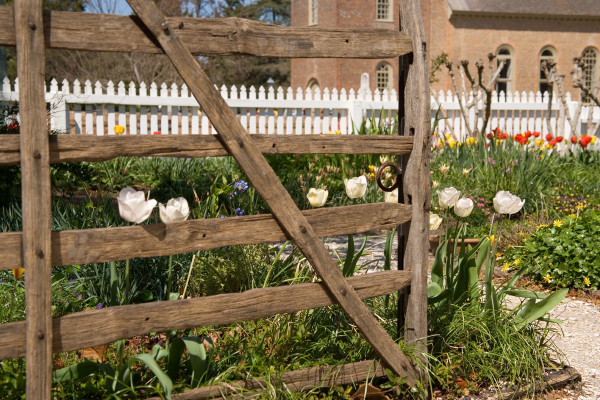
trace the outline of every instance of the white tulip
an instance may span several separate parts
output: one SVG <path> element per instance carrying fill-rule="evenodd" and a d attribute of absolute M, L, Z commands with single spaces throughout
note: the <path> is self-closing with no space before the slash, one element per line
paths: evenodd
<path fill-rule="evenodd" d="M 473 201 L 469 198 L 461 198 L 455 203 L 454 207 L 454 211 L 457 216 L 462 217 L 467 217 L 472 212 L 474 205 Z"/>
<path fill-rule="evenodd" d="M 438 214 L 432 213 L 431 212 L 429 219 L 429 230 L 432 231 L 437 230 L 440 226 L 443 220 Z"/>
<path fill-rule="evenodd" d="M 517 196 L 512 194 L 508 191 L 499 191 L 496 195 L 493 200 L 494 207 L 497 212 L 501 214 L 513 214 L 519 212 L 523 206 L 526 200 L 522 200 Z"/>
<path fill-rule="evenodd" d="M 394 203 L 398 203 L 398 190 L 397 188 L 390 192 L 384 192 L 384 201 L 387 202 Z"/>
<path fill-rule="evenodd" d="M 440 206 L 443 210 L 444 209 L 453 207 L 458 200 L 460 196 L 460 192 L 453 187 L 449 187 L 437 192 Z"/>
<path fill-rule="evenodd" d="M 328 191 L 324 189 L 320 189 L 310 188 L 308 193 L 307 198 L 312 206 L 315 207 L 322 207 L 325 203 L 328 197 Z"/>
<path fill-rule="evenodd" d="M 159 215 L 162 222 L 166 224 L 168 223 L 184 221 L 188 218 L 190 212 L 187 200 L 182 197 L 169 199 L 165 207 L 163 204 L 159 204 Z"/>
<path fill-rule="evenodd" d="M 366 192 L 367 186 L 367 181 L 365 175 L 360 176 L 349 179 L 344 180 L 346 192 L 348 196 L 352 199 L 360 198 L 364 196 Z"/>
<path fill-rule="evenodd" d="M 120 216 L 126 221 L 136 223 L 140 223 L 148 219 L 153 209 L 156 205 L 157 201 L 153 199 L 147 200 L 145 199 L 145 195 L 143 191 L 137 191 L 130 187 L 125 187 L 120 191 L 117 199 L 118 203 Z"/>

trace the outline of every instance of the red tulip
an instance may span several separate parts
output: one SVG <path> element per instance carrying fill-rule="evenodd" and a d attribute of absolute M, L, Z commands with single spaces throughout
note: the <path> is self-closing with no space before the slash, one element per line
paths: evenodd
<path fill-rule="evenodd" d="M 550 134 L 548 134 L 547 133 L 546 138 L 547 141 L 551 141 L 553 138 L 554 137 Z"/>
<path fill-rule="evenodd" d="M 580 145 L 584 148 L 590 143 L 592 139 L 591 136 L 582 136 L 580 139 Z"/>
<path fill-rule="evenodd" d="M 537 138 L 538 137 L 540 136 L 540 132 L 533 132 L 533 136 Z"/>
<path fill-rule="evenodd" d="M 528 138 L 532 136 L 532 133 L 530 131 L 526 131 L 524 135 L 527 139 Z"/>
<path fill-rule="evenodd" d="M 153 135 L 161 135 L 161 132 L 159 131 L 155 131 L 154 130 Z"/>
<path fill-rule="evenodd" d="M 561 143 L 564 139 L 565 138 L 561 136 L 557 136 L 556 138 L 556 142 L 559 143 Z"/>
<path fill-rule="evenodd" d="M 557 142 L 557 140 L 552 140 L 548 143 L 552 146 L 555 146 Z"/>
<path fill-rule="evenodd" d="M 576 136 L 572 136 L 571 138 L 571 142 L 574 144 L 575 144 L 579 141 L 578 140 Z"/>

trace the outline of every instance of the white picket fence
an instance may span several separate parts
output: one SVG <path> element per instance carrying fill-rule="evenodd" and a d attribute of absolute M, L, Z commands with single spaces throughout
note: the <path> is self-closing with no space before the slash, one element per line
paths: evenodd
<path fill-rule="evenodd" d="M 545 135 L 549 132 L 546 117 L 549 97 L 548 93 L 519 92 L 507 93 L 493 91 L 492 96 L 491 116 L 488 126 L 487 132 L 497 128 L 510 134 L 522 133 L 528 130 L 533 132 L 538 131 Z M 440 91 L 438 95 L 431 97 L 432 117 L 432 123 L 438 116 L 436 131 L 453 134 L 458 138 L 463 138 L 467 131 L 464 120 L 461 115 L 458 97 L 450 91 L 446 93 Z M 561 105 L 556 96 L 553 96 L 551 107 L 550 122 L 552 134 L 562 133 L 566 138 L 570 137 L 570 125 L 566 118 L 561 118 Z M 586 131 L 586 125 L 591 115 L 593 124 L 600 119 L 600 107 L 583 106 L 576 132 L 581 133 Z M 571 100 L 571 94 L 566 92 L 567 106 L 572 117 L 579 102 Z M 478 105 L 479 110 L 477 126 L 482 128 L 484 106 L 481 101 Z M 469 115 L 470 127 L 475 126 L 475 112 L 473 108 Z"/>
<path fill-rule="evenodd" d="M 185 85 L 150 84 L 149 88 L 144 82 L 137 86 L 131 82 L 127 87 L 122 81 L 115 86 L 110 80 L 106 85 L 87 81 L 82 85 L 79 81 L 58 83 L 54 79 L 44 93 L 49 107 L 49 125 L 52 130 L 74 134 L 112 135 L 117 124 L 125 127 L 126 134 L 150 134 L 157 132 L 164 134 L 215 134 L 213 127 Z M 343 134 L 351 134 L 362 122 L 392 125 L 397 116 L 398 100 L 396 90 L 370 92 L 368 74 L 363 74 L 360 89 L 325 89 L 312 92 L 308 89 L 274 88 L 220 87 L 221 94 L 250 134 L 317 134 L 339 131 Z M 507 95 L 494 93 L 491 118 L 488 130 L 498 128 L 512 134 L 527 131 L 548 132 L 544 115 L 547 109 L 548 97 L 539 93 L 514 92 Z M 431 96 L 432 122 L 442 114 L 446 117 L 437 121 L 437 132 L 452 132 L 458 138 L 465 136 L 465 124 L 460 114 L 458 99 L 451 92 L 441 92 L 436 96 Z M 0 95 L 0 101 L 18 101 L 18 80 L 12 83 L 5 78 Z M 555 98 L 552 105 L 551 123 L 555 134 L 559 124 L 563 124 L 565 135 L 569 132 L 568 122 L 559 118 L 560 105 Z M 580 125 L 587 122 L 591 107 L 583 107 Z M 572 114 L 577 105 L 568 94 L 568 106 Z M 593 121 L 600 119 L 600 109 L 596 106 L 593 110 Z M 481 126 L 483 112 L 479 112 L 479 122 Z M 474 113 L 470 117 L 474 123 Z"/>
<path fill-rule="evenodd" d="M 143 82 L 138 86 L 131 82 L 128 87 L 122 82 L 115 86 L 110 80 L 105 87 L 98 81 L 93 86 L 89 80 L 84 83 L 63 81 L 61 87 L 53 80 L 46 91 L 46 100 L 50 105 L 50 127 L 56 131 L 77 134 L 81 133 L 99 135 L 114 134 L 114 125 L 124 126 L 127 134 L 152 134 L 157 131 L 163 134 L 215 134 L 216 132 L 196 101 L 189 93 L 186 84 L 182 86 L 152 83 L 149 88 Z M 364 119 L 379 124 L 392 124 L 397 113 L 398 105 L 396 90 L 371 93 L 367 89 L 349 90 L 325 89 L 321 92 L 301 89 L 266 88 L 224 87 L 220 89 L 221 94 L 250 134 L 318 134 L 338 131 L 342 134 L 353 133 L 353 123 L 359 126 Z M 16 101 L 18 97 L 18 81 L 13 85 L 5 78 L 0 96 L 0 100 Z"/>

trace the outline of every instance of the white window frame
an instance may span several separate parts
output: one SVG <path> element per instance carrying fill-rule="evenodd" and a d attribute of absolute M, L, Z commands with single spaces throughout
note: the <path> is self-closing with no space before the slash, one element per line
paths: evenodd
<path fill-rule="evenodd" d="M 545 84 L 547 85 L 549 82 L 545 74 L 542 70 L 542 62 L 545 60 L 553 60 L 554 62 L 558 62 L 557 51 L 553 46 L 544 46 L 540 51 L 538 59 L 538 65 L 540 69 L 539 73 L 538 86 L 538 90 L 543 94 L 541 90 L 541 86 Z M 547 51 L 553 53 L 550 55 L 544 55 L 543 53 Z"/>
<path fill-rule="evenodd" d="M 318 0 L 308 0 L 308 25 L 310 26 L 319 24 L 318 23 Z"/>
<path fill-rule="evenodd" d="M 505 44 L 498 47 L 496 51 L 496 65 L 498 66 L 503 59 L 509 60 L 508 65 L 505 65 L 504 68 L 508 68 L 508 72 L 507 77 L 498 77 L 495 85 L 495 89 L 499 94 L 502 90 L 501 91 L 499 87 L 500 83 L 506 85 L 505 94 L 514 91 L 514 66 L 515 68 L 514 49 L 509 45 Z M 500 54 L 500 52 L 503 52 L 507 50 L 509 54 Z"/>
<path fill-rule="evenodd" d="M 375 20 L 378 21 L 382 21 L 389 22 L 394 20 L 392 13 L 393 11 L 393 0 L 376 0 L 375 5 Z M 386 2 L 387 2 L 387 17 L 385 18 L 381 18 L 379 17 L 379 13 L 380 5 L 386 5 L 381 3 Z"/>
<path fill-rule="evenodd" d="M 393 86 L 393 67 L 387 62 L 382 62 L 377 65 L 375 72 L 375 87 L 381 91 L 382 93 L 384 89 L 392 90 Z M 380 87 L 380 74 L 384 66 L 386 70 L 384 79 L 387 81 L 387 85 L 384 87 Z"/>
<path fill-rule="evenodd" d="M 597 72 L 599 61 L 600 55 L 598 49 L 592 46 L 589 46 L 584 49 L 582 53 L 582 61 L 584 61 L 586 66 L 583 70 L 583 74 L 582 78 L 586 84 L 587 87 L 591 89 L 596 81 L 599 79 Z M 582 100 L 586 104 L 591 104 L 591 99 L 587 97 Z M 592 61 L 592 64 L 589 63 Z"/>

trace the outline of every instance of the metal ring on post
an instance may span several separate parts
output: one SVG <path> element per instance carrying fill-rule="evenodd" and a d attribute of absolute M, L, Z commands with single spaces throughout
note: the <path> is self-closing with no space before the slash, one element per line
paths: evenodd
<path fill-rule="evenodd" d="M 388 161 L 381 165 L 378 170 L 376 176 L 376 180 L 377 184 L 383 191 L 387 192 L 391 192 L 396 189 L 400 187 L 401 181 L 400 177 L 402 172 L 400 167 L 395 163 Z M 396 171 L 396 176 L 395 183 L 391 187 L 387 187 L 382 183 L 381 178 L 382 171 L 388 167 L 393 167 Z"/>

